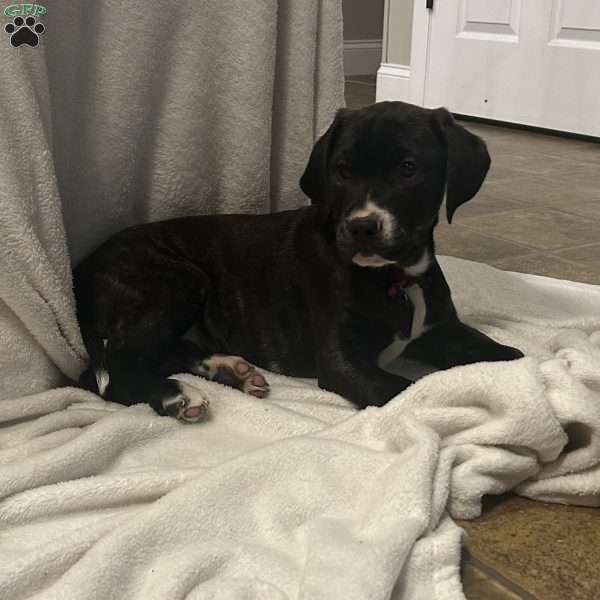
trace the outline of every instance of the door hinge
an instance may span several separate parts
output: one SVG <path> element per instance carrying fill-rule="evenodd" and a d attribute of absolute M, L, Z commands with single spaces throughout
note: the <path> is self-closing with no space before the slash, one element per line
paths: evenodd
<path fill-rule="evenodd" d="M 426 9 L 433 10 L 434 0 L 426 0 Z"/>

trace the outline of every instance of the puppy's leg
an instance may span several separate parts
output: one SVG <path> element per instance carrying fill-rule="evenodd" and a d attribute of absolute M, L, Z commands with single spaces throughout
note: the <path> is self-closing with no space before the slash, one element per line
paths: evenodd
<path fill-rule="evenodd" d="M 198 421 L 204 417 L 209 402 L 197 394 L 188 395 L 180 384 L 160 374 L 159 367 L 179 338 L 202 314 L 203 305 L 209 285 L 207 279 L 199 269 L 176 268 L 170 263 L 165 267 L 164 257 L 148 250 L 147 262 L 136 266 L 135 260 L 129 263 L 128 258 L 133 250 L 119 244 L 107 247 L 108 256 L 99 255 L 89 264 L 84 261 L 74 273 L 75 288 L 79 321 L 86 346 L 90 355 L 90 368 L 79 382 L 109 400 L 127 405 L 146 401 L 161 415 L 169 414 L 184 421 Z M 109 252 L 113 248 L 114 256 Z"/>
<path fill-rule="evenodd" d="M 349 400 L 359 408 L 364 408 L 368 406 L 382 406 L 413 383 L 409 380 L 382 370 L 375 364 L 371 365 L 331 361 L 325 362 L 321 360 L 318 366 L 318 380 L 319 386 L 342 396 Z"/>
<path fill-rule="evenodd" d="M 198 390 L 193 396 L 185 391 L 182 385 L 177 381 L 164 377 L 153 368 L 152 362 L 139 355 L 126 351 L 108 352 L 109 362 L 108 370 L 109 380 L 104 395 L 105 399 L 127 405 L 146 402 L 159 414 L 172 416 L 184 422 L 196 422 L 206 417 L 209 401 Z"/>
<path fill-rule="evenodd" d="M 166 376 L 182 372 L 188 372 L 240 390 L 250 395 L 260 398 L 266 397 L 269 392 L 269 386 L 263 375 L 241 357 L 228 355 L 216 354 L 202 348 L 189 340 L 181 339 L 173 349 L 168 359 L 161 367 L 161 374 Z"/>
<path fill-rule="evenodd" d="M 319 352 L 317 358 L 317 372 L 319 386 L 342 396 L 349 400 L 359 408 L 370 406 L 382 406 L 413 383 L 403 377 L 381 370 L 377 364 L 377 357 L 386 344 L 378 340 L 377 349 L 369 348 L 367 344 L 360 344 L 365 339 L 349 337 L 334 329 L 321 339 Z M 377 337 L 377 329 L 372 327 L 373 339 Z"/>
<path fill-rule="evenodd" d="M 190 397 L 177 381 L 171 380 L 161 374 L 156 366 L 158 351 L 154 344 L 150 344 L 145 348 L 126 346 L 119 339 L 119 349 L 114 348 L 115 341 L 105 337 L 97 343 L 93 338 L 88 337 L 87 347 L 91 357 L 91 364 L 80 378 L 79 383 L 83 388 L 92 391 L 108 400 L 128 406 L 145 401 L 160 415 L 169 415 L 186 422 L 197 422 L 205 417 L 209 403 L 199 392 Z M 101 342 L 102 351 L 98 350 Z"/>
<path fill-rule="evenodd" d="M 523 353 L 513 347 L 502 345 L 475 329 L 458 321 L 453 322 L 435 327 L 408 345 L 402 356 L 440 369 L 446 369 L 456 366 L 488 361 L 506 361 L 518 359 L 523 357 Z"/>

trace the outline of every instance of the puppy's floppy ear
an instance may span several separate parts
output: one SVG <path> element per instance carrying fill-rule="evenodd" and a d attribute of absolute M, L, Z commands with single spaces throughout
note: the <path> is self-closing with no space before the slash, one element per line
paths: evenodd
<path fill-rule="evenodd" d="M 304 172 L 300 179 L 300 186 L 302 191 L 310 198 L 312 205 L 323 201 L 327 188 L 327 179 L 329 167 L 329 161 L 345 119 L 351 111 L 344 109 L 339 109 L 336 114 L 334 120 L 327 130 L 318 140 L 315 144 Z"/>
<path fill-rule="evenodd" d="M 451 114 L 444 108 L 440 108 L 433 111 L 433 117 L 445 136 L 447 144 L 447 166 L 446 199 L 447 221 L 451 223 L 454 212 L 458 207 L 472 198 L 479 190 L 489 169 L 491 161 L 484 141 L 461 126 L 457 124 Z"/>

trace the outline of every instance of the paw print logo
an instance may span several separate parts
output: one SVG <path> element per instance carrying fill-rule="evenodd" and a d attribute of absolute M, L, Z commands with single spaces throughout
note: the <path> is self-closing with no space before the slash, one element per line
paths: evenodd
<path fill-rule="evenodd" d="M 44 25 L 41 23 L 36 23 L 36 19 L 31 15 L 24 20 L 21 16 L 14 18 L 13 22 L 6 25 L 5 28 L 6 33 L 11 34 L 10 42 L 15 48 L 25 44 L 35 48 L 39 42 L 39 35 L 43 33 L 45 29 Z"/>

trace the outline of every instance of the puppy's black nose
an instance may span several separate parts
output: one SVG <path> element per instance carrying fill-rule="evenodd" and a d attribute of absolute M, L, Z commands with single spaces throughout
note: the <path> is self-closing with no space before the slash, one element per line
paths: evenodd
<path fill-rule="evenodd" d="M 354 218 L 347 222 L 347 229 L 352 238 L 357 241 L 368 241 L 374 239 L 379 234 L 381 227 L 381 222 L 376 216 L 368 216 L 366 217 L 358 218 Z"/>

